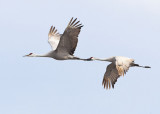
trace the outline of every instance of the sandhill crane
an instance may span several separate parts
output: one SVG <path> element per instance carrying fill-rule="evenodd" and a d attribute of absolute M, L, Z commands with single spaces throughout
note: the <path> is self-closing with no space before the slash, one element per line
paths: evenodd
<path fill-rule="evenodd" d="M 80 32 L 80 31 L 83 26 L 83 25 L 78 23 L 81 21 L 76 21 L 77 19 L 76 17 L 73 21 L 73 17 L 72 17 L 68 25 L 63 34 L 61 34 L 57 33 L 57 29 L 54 28 L 56 27 L 51 26 L 48 36 L 48 41 L 52 48 L 52 51 L 49 52 L 43 55 L 39 55 L 31 53 L 27 55 L 24 56 L 31 57 L 48 57 L 53 58 L 57 60 L 91 60 L 89 59 L 82 59 L 73 55 L 75 50 L 77 46 L 78 40 L 78 36 Z"/>
<path fill-rule="evenodd" d="M 124 76 L 129 69 L 131 67 L 135 67 L 133 66 L 147 68 L 152 68 L 148 66 L 141 66 L 137 64 L 134 63 L 134 59 L 133 59 L 126 57 L 120 56 L 116 56 L 114 57 L 113 57 L 101 59 L 93 57 L 89 58 L 92 60 L 107 61 L 111 62 L 112 63 L 108 65 L 106 69 L 106 71 L 104 75 L 103 81 L 102 82 L 102 86 L 103 84 L 104 88 L 108 89 L 109 88 L 110 90 L 112 84 L 112 88 L 114 88 L 114 84 L 116 83 L 118 78 L 123 75 Z"/>

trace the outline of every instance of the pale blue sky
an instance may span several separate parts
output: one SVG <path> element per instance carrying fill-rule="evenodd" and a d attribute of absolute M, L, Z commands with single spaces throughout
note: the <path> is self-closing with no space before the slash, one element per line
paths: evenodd
<path fill-rule="evenodd" d="M 0 66 L 1 70 L 0 75 L 0 114 L 159 114 L 160 98 L 160 74 L 159 70 L 160 48 L 160 0 L 154 0 L 81 0 L 77 1 L 73 0 L 43 0 L 0 0 Z M 115 86 L 115 89 L 107 90 L 103 89 L 101 84 L 106 67 L 109 63 L 95 61 L 91 62 L 77 61 L 58 61 L 47 58 L 23 58 L 22 56 L 31 52 L 42 54 L 52 50 L 47 42 L 49 28 L 53 24 L 62 34 L 71 17 L 76 17 L 82 22 L 84 26 L 79 36 L 79 42 L 74 55 L 85 58 L 93 56 L 97 57 L 124 56 L 134 58 L 136 63 L 143 65 L 148 65 L 152 67 L 151 69 L 131 68 L 125 77 L 119 78 Z"/>

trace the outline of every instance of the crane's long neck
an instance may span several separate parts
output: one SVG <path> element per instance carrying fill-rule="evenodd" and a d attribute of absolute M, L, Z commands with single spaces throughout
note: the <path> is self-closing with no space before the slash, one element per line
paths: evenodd
<path fill-rule="evenodd" d="M 46 54 L 38 55 L 40 54 L 36 54 L 32 57 L 51 57 Z"/>
<path fill-rule="evenodd" d="M 54 54 L 54 52 L 50 51 L 52 52 L 49 52 L 45 54 L 40 55 L 38 54 L 34 54 L 28 56 L 30 57 L 52 57 Z"/>
<path fill-rule="evenodd" d="M 95 58 L 94 56 L 93 60 L 106 61 L 113 62 L 114 60 L 114 58 L 113 57 L 107 58 Z"/>

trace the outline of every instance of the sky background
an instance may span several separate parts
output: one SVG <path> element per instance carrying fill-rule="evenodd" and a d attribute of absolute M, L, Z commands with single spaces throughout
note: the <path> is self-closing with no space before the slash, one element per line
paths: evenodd
<path fill-rule="evenodd" d="M 160 98 L 160 76 L 159 63 L 160 53 L 160 0 L 81 0 L 77 1 L 73 0 L 20 0 L 0 0 L 0 83 L 0 114 L 159 114 Z M 38 54 L 44 54 L 52 49 L 48 43 L 48 33 L 51 25 L 55 26 L 61 34 L 67 25 L 71 17 L 77 17 L 84 25 L 79 36 L 79 40 L 75 55 L 83 58 L 87 58 L 93 56 L 103 58 L 113 56 L 124 56 L 134 58 L 136 63 L 143 65 L 147 65 L 153 67 L 150 69 L 136 68 L 130 68 L 129 72 L 123 77 L 119 78 L 115 86 L 115 89 L 107 90 L 103 89 L 102 82 L 106 67 L 109 63 L 107 62 L 93 61 L 89 62 L 83 61 L 59 61 L 48 58 L 24 58 L 22 56 L 31 52 Z"/>

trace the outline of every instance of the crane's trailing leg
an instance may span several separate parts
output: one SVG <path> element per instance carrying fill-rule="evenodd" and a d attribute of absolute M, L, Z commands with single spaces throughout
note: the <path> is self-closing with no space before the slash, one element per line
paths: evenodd
<path fill-rule="evenodd" d="M 145 68 L 152 68 L 149 66 L 141 66 L 138 64 L 134 64 L 133 62 L 132 66 L 140 67 Z"/>
<path fill-rule="evenodd" d="M 91 61 L 91 59 L 90 58 L 86 59 L 84 59 L 77 57 L 74 56 L 70 59 L 75 60 L 80 60 L 87 61 Z"/>

